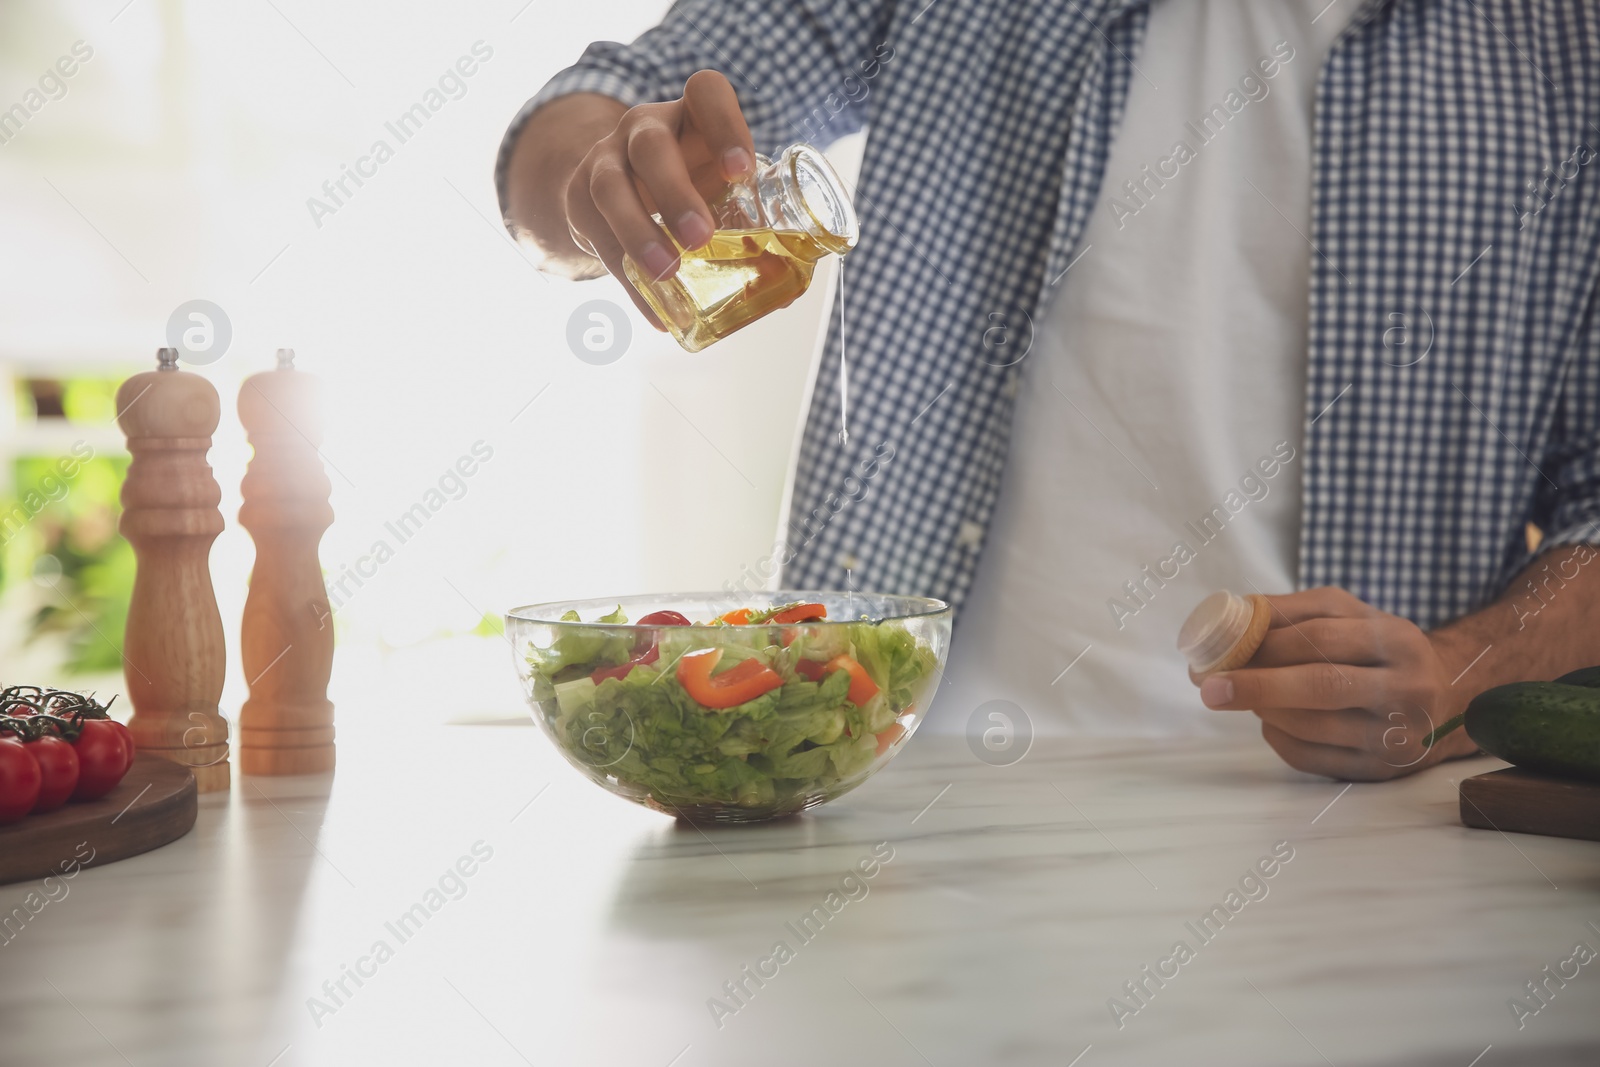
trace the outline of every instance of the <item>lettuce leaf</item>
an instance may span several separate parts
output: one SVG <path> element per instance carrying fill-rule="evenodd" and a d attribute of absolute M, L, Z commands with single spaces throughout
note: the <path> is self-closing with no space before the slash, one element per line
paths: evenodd
<path fill-rule="evenodd" d="M 528 657 L 531 668 L 553 681 L 555 676 L 568 667 L 586 665 L 591 667 L 618 665 L 627 661 L 631 653 L 633 637 L 624 633 L 584 627 L 560 627 L 550 649 L 531 648 Z M 593 620 L 598 624 L 626 624 L 628 620 L 620 606 L 611 613 Z M 561 622 L 580 622 L 580 616 L 574 609 L 561 615 Z"/>
<path fill-rule="evenodd" d="M 849 628 L 856 659 L 865 667 L 897 712 L 904 710 L 915 697 L 915 689 L 933 672 L 938 660 L 932 649 L 918 642 L 915 636 L 902 625 L 885 622 L 852 624 Z"/>

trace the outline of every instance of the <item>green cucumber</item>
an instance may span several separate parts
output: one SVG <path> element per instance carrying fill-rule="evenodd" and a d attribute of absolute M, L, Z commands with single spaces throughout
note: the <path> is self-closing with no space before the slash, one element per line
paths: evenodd
<path fill-rule="evenodd" d="M 1576 686 L 1583 689 L 1600 689 L 1600 667 L 1580 667 L 1553 681 L 1518 681 L 1512 685 L 1503 685 L 1480 695 L 1479 700 L 1491 693 L 1501 694 L 1501 689 L 1506 689 L 1512 693 L 1494 697 L 1494 702 L 1486 702 L 1488 709 L 1473 720 L 1484 724 L 1478 727 L 1478 732 L 1500 736 L 1505 732 L 1499 725 L 1509 712 L 1510 705 L 1514 704 L 1515 690 L 1520 686 Z M 1480 748 L 1511 763 L 1516 763 L 1509 756 L 1492 750 L 1480 741 L 1472 729 L 1472 721 L 1467 721 L 1467 713 L 1462 713 L 1434 729 L 1422 744 L 1423 749 L 1432 749 L 1434 742 L 1447 734 L 1453 733 L 1463 723 L 1467 723 L 1467 734 Z M 1585 744 L 1594 744 L 1591 734 L 1584 733 L 1586 726 L 1578 726 L 1579 747 Z M 1578 694 L 1566 694 L 1566 698 L 1584 705 L 1584 698 Z M 1588 771 L 1581 776 L 1594 777 L 1599 771 Z M 1519 736 L 1517 729 L 1512 728 L 1512 736 Z M 1547 697 L 1535 697 L 1547 703 Z M 1575 721 L 1585 721 L 1581 714 Z M 1560 706 L 1560 698 L 1554 703 Z M 1511 743 L 1517 748 L 1517 741 Z M 1589 737 L 1589 741 L 1584 741 L 1584 737 Z"/>
<path fill-rule="evenodd" d="M 1521 768 L 1543 774 L 1600 781 L 1600 667 L 1573 673 L 1593 680 L 1575 684 L 1568 682 L 1519 682 L 1492 688 L 1472 699 L 1463 716 L 1468 735 L 1482 750 Z"/>
<path fill-rule="evenodd" d="M 1556 679 L 1556 683 L 1569 685 L 1600 689 L 1600 666 L 1594 666 L 1573 671 Z"/>

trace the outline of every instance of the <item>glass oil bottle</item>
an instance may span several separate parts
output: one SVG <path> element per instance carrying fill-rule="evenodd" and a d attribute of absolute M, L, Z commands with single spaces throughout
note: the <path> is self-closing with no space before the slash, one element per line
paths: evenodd
<path fill-rule="evenodd" d="M 845 255 L 859 237 L 858 221 L 840 178 L 820 152 L 803 143 L 785 149 L 775 161 L 759 155 L 754 173 L 710 203 L 716 229 L 707 245 L 695 250 L 680 249 L 680 268 L 671 278 L 653 279 L 629 257 L 623 263 L 629 279 L 681 347 L 694 353 L 777 309 L 788 306 L 808 289 L 818 261 L 828 254 Z"/>

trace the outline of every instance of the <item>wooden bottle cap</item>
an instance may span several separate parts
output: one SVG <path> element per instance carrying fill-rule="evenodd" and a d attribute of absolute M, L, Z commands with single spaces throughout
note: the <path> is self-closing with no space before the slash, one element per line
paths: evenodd
<path fill-rule="evenodd" d="M 1179 631 L 1178 647 L 1197 676 L 1240 667 L 1249 662 L 1264 639 L 1270 625 L 1271 609 L 1265 597 L 1254 594 L 1242 597 L 1223 590 L 1206 597 L 1191 613 Z"/>

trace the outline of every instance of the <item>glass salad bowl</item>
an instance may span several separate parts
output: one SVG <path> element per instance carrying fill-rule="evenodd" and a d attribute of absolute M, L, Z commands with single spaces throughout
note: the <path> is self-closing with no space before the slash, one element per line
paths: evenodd
<path fill-rule="evenodd" d="M 754 606 L 736 606 L 725 593 L 680 594 L 552 603 L 515 608 L 505 615 L 516 666 L 535 719 L 567 760 L 604 789 L 644 806 L 695 823 L 756 822 L 797 813 L 836 798 L 861 784 L 902 749 L 927 710 L 948 652 L 953 611 L 940 600 L 853 592 L 780 591 Z"/>

